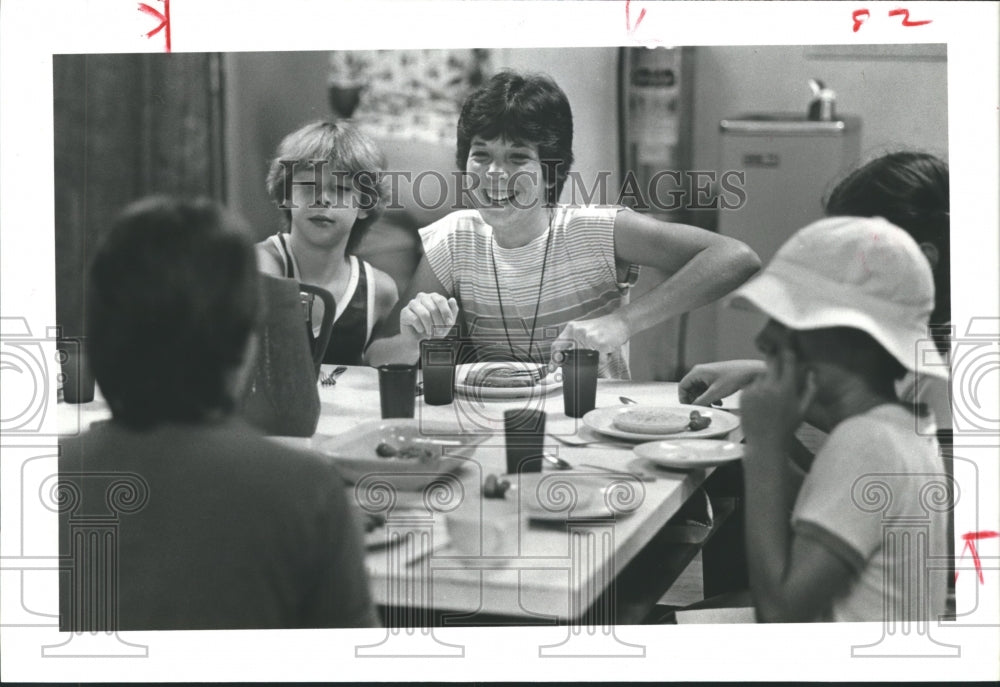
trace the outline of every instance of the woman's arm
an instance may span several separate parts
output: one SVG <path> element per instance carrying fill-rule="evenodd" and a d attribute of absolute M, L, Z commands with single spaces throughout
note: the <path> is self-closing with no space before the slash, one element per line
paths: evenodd
<path fill-rule="evenodd" d="M 635 212 L 618 212 L 615 223 L 615 253 L 618 261 L 654 267 L 670 276 L 655 288 L 622 308 L 622 313 L 632 335 L 670 318 L 714 301 L 731 292 L 760 270 L 760 258 L 745 243 L 688 225 L 666 223 Z"/>
<path fill-rule="evenodd" d="M 389 363 L 414 363 L 419 357 L 419 344 L 422 339 L 434 336 L 442 336 L 455 325 L 458 317 L 458 304 L 446 291 L 424 256 L 418 265 L 409 285 L 401 297 L 377 327 L 365 355 L 369 365 L 376 366 Z"/>
<path fill-rule="evenodd" d="M 618 263 L 631 263 L 653 267 L 670 276 L 650 291 L 611 314 L 590 320 L 579 320 L 568 325 L 560 337 L 584 347 L 607 351 L 618 348 L 634 335 L 670 318 L 719 299 L 746 281 L 760 269 L 760 258 L 742 242 L 691 226 L 663 222 L 635 212 L 621 211 L 616 216 L 614 227 L 615 256 Z"/>

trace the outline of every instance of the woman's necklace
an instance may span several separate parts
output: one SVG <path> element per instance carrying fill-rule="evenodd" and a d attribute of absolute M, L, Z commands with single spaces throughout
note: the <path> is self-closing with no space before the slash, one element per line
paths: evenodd
<path fill-rule="evenodd" d="M 533 344 L 540 303 L 552 238 L 553 230 L 552 226 L 553 218 L 552 213 L 550 209 L 549 218 L 548 233 L 546 241 L 540 278 L 530 333 L 528 351 L 528 358 L 532 361 Z M 517 359 L 506 322 L 506 317 L 502 300 L 497 267 L 495 259 L 494 249 L 495 237 L 490 242 L 490 254 L 497 296 L 501 317 L 506 339 L 513 359 Z"/>

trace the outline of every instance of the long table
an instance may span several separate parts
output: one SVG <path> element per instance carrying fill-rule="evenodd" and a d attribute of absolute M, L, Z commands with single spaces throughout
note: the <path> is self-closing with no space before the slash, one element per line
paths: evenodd
<path fill-rule="evenodd" d="M 418 398 L 414 418 L 482 438 L 462 469 L 420 490 L 391 493 L 360 483 L 350 489 L 352 499 L 362 510 L 385 517 L 385 527 L 369 536 L 370 547 L 366 560 L 373 598 L 384 610 L 388 626 L 557 623 L 611 624 L 637 621 L 675 579 L 694 549 L 672 542 L 664 527 L 706 479 L 712 470 L 656 471 L 654 481 L 642 481 L 631 474 L 637 458 L 630 448 L 616 445 L 567 446 L 547 437 L 545 450 L 575 465 L 573 470 L 544 472 L 542 478 L 564 494 L 582 480 L 605 479 L 610 494 L 601 513 L 590 507 L 582 518 L 569 508 L 564 519 L 535 520 L 522 511 L 515 488 L 513 498 L 483 499 L 480 488 L 487 474 L 502 475 L 506 467 L 502 417 L 505 409 L 529 407 L 545 410 L 547 435 L 572 435 L 583 423 L 564 414 L 561 392 L 555 391 L 525 399 L 479 401 L 458 395 L 451 405 L 431 406 Z M 312 438 L 279 438 L 275 440 L 321 451 L 339 435 L 380 417 L 377 370 L 351 366 L 333 386 L 319 386 L 322 406 L 318 429 Z M 463 512 L 491 524 L 502 521 L 509 535 L 501 555 L 461 555 L 448 531 L 447 518 Z M 597 407 L 621 405 L 620 395 L 644 404 L 669 405 L 677 403 L 677 384 L 658 382 L 642 383 L 600 380 L 597 393 Z M 107 405 L 100 400 L 80 406 L 58 405 L 67 426 L 79 427 L 108 416 Z M 670 553 L 687 552 L 671 567 L 662 568 Z"/>

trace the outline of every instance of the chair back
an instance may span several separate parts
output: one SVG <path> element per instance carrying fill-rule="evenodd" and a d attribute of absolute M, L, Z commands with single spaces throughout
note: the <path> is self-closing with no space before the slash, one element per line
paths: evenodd
<path fill-rule="evenodd" d="M 263 309 L 256 360 L 243 395 L 240 409 L 244 418 L 267 434 L 290 436 L 311 436 L 317 427 L 321 407 L 317 382 L 319 370 L 315 350 L 311 348 L 311 332 L 304 329 L 300 286 L 297 280 L 261 275 Z"/>
<path fill-rule="evenodd" d="M 302 305 L 305 311 L 306 327 L 308 335 L 312 348 L 312 355 L 316 374 L 318 378 L 324 356 L 331 337 L 336 305 L 332 294 L 327 290 L 311 284 L 299 283 L 299 288 Z M 323 315 L 319 335 L 314 337 L 312 323 L 312 305 L 316 297 L 320 298 L 324 305 Z"/>

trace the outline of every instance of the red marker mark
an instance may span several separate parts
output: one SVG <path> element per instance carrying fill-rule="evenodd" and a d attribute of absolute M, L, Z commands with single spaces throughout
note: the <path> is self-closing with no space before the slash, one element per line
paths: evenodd
<path fill-rule="evenodd" d="M 962 535 L 962 539 L 966 542 L 959 559 L 964 556 L 967 549 L 970 552 L 981 584 L 985 582 L 978 553 L 975 542 L 981 539 L 994 538 L 1000 537 L 1000 532 L 990 531 L 983 531 L 979 532 L 972 532 Z M 956 569 L 955 576 L 956 582 L 958 577 L 958 572 Z"/>
<path fill-rule="evenodd" d="M 857 32 L 861 26 L 870 16 L 869 10 L 865 9 L 861 9 L 853 11 L 852 18 L 854 23 L 853 28 L 853 32 Z"/>
<path fill-rule="evenodd" d="M 625 8 L 626 20 L 626 27 L 629 34 L 634 34 L 635 31 L 644 18 L 646 13 L 645 7 L 642 9 L 636 21 L 634 27 L 631 23 L 630 14 L 630 0 L 626 0 Z"/>
<path fill-rule="evenodd" d="M 913 21 L 909 20 L 909 10 L 901 8 L 899 9 L 892 10 L 888 12 L 888 17 L 903 16 L 902 26 L 909 27 L 925 25 L 931 23 L 931 20 Z"/>
<path fill-rule="evenodd" d="M 144 3 L 138 3 L 138 10 L 161 21 L 160 24 L 144 35 L 148 38 L 151 38 L 162 30 L 165 30 L 165 52 L 171 52 L 171 36 L 169 0 L 157 0 L 163 3 L 164 7 L 163 13 Z"/>

